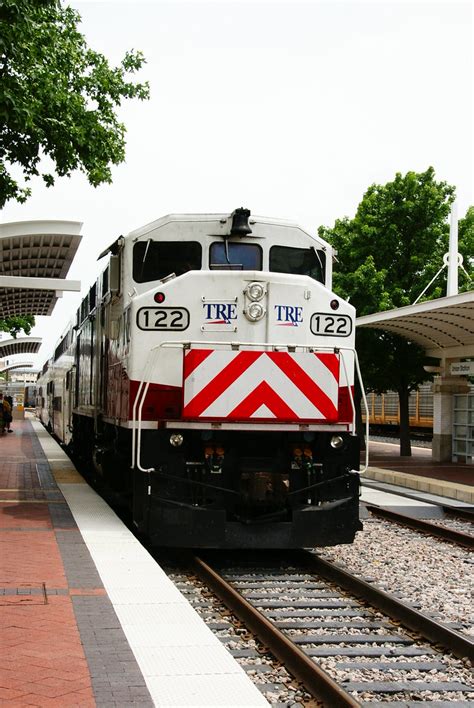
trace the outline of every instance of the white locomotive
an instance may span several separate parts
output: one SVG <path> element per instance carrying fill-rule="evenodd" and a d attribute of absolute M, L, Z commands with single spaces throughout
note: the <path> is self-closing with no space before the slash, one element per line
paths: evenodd
<path fill-rule="evenodd" d="M 358 528 L 359 440 L 355 434 L 353 409 L 355 308 L 331 292 L 332 250 L 329 244 L 287 221 L 249 216 L 251 211 L 241 208 L 228 215 L 169 215 L 120 238 L 100 256 L 109 256 L 108 265 L 81 304 L 75 321 L 63 336 L 38 381 L 38 414 L 67 447 L 94 466 L 106 485 L 129 503 L 136 526 L 155 544 L 166 546 L 232 548 L 289 548 L 352 542 Z"/>

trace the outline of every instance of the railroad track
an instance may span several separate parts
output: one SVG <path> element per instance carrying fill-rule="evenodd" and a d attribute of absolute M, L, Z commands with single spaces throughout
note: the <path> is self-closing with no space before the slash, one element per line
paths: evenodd
<path fill-rule="evenodd" d="M 474 535 L 455 530 L 446 526 L 436 524 L 421 518 L 415 518 L 377 505 L 365 503 L 365 505 L 368 511 L 376 516 L 402 525 L 421 532 L 441 539 L 445 541 L 449 541 L 468 549 L 474 550 Z"/>
<path fill-rule="evenodd" d="M 468 679 L 467 662 L 474 660 L 474 644 L 450 627 L 435 621 L 390 595 L 309 552 L 283 553 L 281 561 L 268 565 L 269 553 L 251 561 L 233 560 L 232 565 L 223 565 L 216 554 L 193 558 L 194 569 L 203 581 L 306 689 L 312 696 L 329 706 L 356 706 L 368 703 L 403 702 L 404 706 L 424 700 L 436 700 L 437 704 L 465 704 L 474 697 L 474 681 Z"/>

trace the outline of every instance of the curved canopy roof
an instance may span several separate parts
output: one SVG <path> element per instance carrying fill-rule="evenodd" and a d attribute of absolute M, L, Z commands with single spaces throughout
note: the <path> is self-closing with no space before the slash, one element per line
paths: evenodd
<path fill-rule="evenodd" d="M 15 364 L 14 364 L 1 368 L 0 369 L 0 373 L 2 373 L 8 371 L 18 370 L 17 373 L 22 373 L 24 369 L 30 368 L 34 367 L 32 362 L 19 362 Z M 28 372 L 26 373 L 30 373 L 32 372 Z"/>
<path fill-rule="evenodd" d="M 441 298 L 393 310 L 378 313 L 358 318 L 357 327 L 367 327 L 386 330 L 405 337 L 423 346 L 427 351 L 427 355 L 440 358 L 445 357 L 459 358 L 474 356 L 474 290 L 462 294 Z"/>
<path fill-rule="evenodd" d="M 42 340 L 41 338 L 29 337 L 19 337 L 14 340 L 13 338 L 0 341 L 0 359 L 10 356 L 27 353 L 36 354 L 41 346 Z"/>
<path fill-rule="evenodd" d="M 83 224 L 78 221 L 52 221 L 29 221 L 0 224 L 0 317 L 27 315 L 50 315 L 56 303 L 59 291 L 63 289 L 81 289 L 73 286 L 60 283 L 65 279 L 81 240 L 80 231 Z M 18 283 L 12 281 L 9 276 L 17 278 L 48 279 Z"/>

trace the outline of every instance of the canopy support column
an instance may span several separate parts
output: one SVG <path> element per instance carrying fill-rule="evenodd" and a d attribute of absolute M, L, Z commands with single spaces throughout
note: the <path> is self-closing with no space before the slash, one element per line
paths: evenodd
<path fill-rule="evenodd" d="M 434 377 L 433 388 L 433 426 L 432 459 L 436 462 L 452 462 L 452 443 L 454 414 L 453 407 L 453 395 L 468 393 L 470 388 L 468 382 L 464 377 L 444 375 Z M 444 371 L 449 371 L 449 360 L 445 360 L 444 365 Z"/>

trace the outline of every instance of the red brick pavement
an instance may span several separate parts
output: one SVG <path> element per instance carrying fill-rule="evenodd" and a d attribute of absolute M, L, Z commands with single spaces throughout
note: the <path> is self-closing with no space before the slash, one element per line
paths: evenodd
<path fill-rule="evenodd" d="M 412 443 L 412 455 L 408 457 L 401 457 L 399 453 L 399 445 L 384 442 L 372 441 L 370 445 L 370 466 L 390 470 L 412 474 L 434 479 L 445 480 L 461 484 L 474 485 L 474 465 L 465 463 L 443 462 L 433 462 L 431 449 L 427 448 L 416 447 L 416 443 Z"/>
<path fill-rule="evenodd" d="M 1 435 L 0 441 L 0 705 L 59 707 L 79 706 L 86 708 L 95 707 L 90 675 L 74 614 L 72 603 L 72 594 L 103 594 L 103 589 L 69 589 L 46 499 L 37 474 L 30 434 L 26 423 L 15 421 L 14 433 Z"/>

